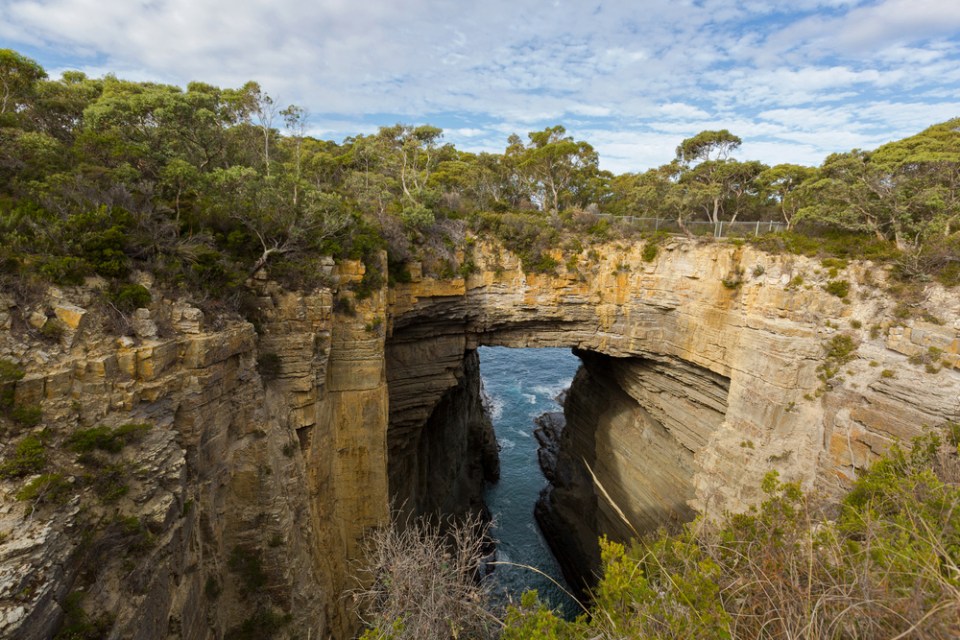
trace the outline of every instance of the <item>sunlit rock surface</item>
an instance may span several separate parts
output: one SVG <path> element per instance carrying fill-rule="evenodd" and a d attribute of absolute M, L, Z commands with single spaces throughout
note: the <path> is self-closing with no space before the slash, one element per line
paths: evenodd
<path fill-rule="evenodd" d="M 489 428 L 480 411 L 473 350 L 479 345 L 575 347 L 586 361 L 567 400 L 567 426 L 560 435 L 552 489 L 538 508 L 547 527 L 567 531 L 566 564 L 584 569 L 596 564 L 594 539 L 601 531 L 619 538 L 703 513 L 742 509 L 757 500 L 759 481 L 769 469 L 825 492 L 837 492 L 889 445 L 960 415 L 960 296 L 934 288 L 910 319 L 894 318 L 896 302 L 874 284 L 884 278 L 879 267 L 855 263 L 834 276 L 851 282 L 849 304 L 821 289 L 829 275 L 814 259 L 764 254 L 745 246 L 671 240 L 651 263 L 641 260 L 642 245 L 602 246 L 549 276 L 526 273 L 515 257 L 481 241 L 472 249 L 477 271 L 465 279 L 441 281 L 421 277 L 357 301 L 346 286 L 362 277 L 362 264 L 341 264 L 329 288 L 302 295 L 258 279 L 256 324 L 221 320 L 183 303 L 163 303 L 139 315 L 140 333 L 118 339 L 96 328 L 91 292 L 51 290 L 44 300 L 22 310 L 0 300 L 0 357 L 22 363 L 27 375 L 15 385 L 15 405 L 42 408 L 42 424 L 59 444 L 77 428 L 138 422 L 154 425 L 143 439 L 124 448 L 115 461 L 126 469 L 127 493 L 107 504 L 95 497 L 74 454 L 62 446 L 50 456 L 74 488 L 64 504 L 42 505 L 34 512 L 14 495 L 30 478 L 0 481 L 0 637 L 47 638 L 62 624 L 64 605 L 79 591 L 85 610 L 112 614 L 112 638 L 217 638 L 261 609 L 287 617 L 284 628 L 300 636 L 349 638 L 358 625 L 350 610 L 350 564 L 360 557 L 364 532 L 389 518 L 391 502 L 411 513 L 449 513 L 478 507 L 480 480 L 493 476 L 496 465 Z M 856 356 L 826 382 L 819 378 L 827 341 L 842 332 L 858 342 Z M 32 319 L 58 318 L 66 328 L 56 341 L 40 338 Z M 258 558 L 264 576 L 253 589 L 237 558 Z M 9 457 L 15 437 L 5 436 L 3 455 Z"/>

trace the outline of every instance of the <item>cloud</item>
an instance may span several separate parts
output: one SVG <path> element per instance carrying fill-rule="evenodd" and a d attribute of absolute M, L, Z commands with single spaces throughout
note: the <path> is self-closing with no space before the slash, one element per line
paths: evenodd
<path fill-rule="evenodd" d="M 796 154 L 798 163 L 838 150 L 906 134 L 960 113 L 960 4 L 935 0 L 794 0 L 788 4 L 773 0 L 581 0 L 487 0 L 481 3 L 454 3 L 443 0 L 275 0 L 269 4 L 260 0 L 0 0 L 0 46 L 22 47 L 53 71 L 77 67 L 95 77 L 109 71 L 123 77 L 181 84 L 197 79 L 228 87 L 254 79 L 281 102 L 305 105 L 314 115 L 312 130 L 335 138 L 367 132 L 399 120 L 443 124 L 448 138 L 471 149 L 502 150 L 509 132 L 526 133 L 561 121 L 597 148 L 605 167 L 636 170 L 668 162 L 678 141 L 703 129 L 727 127 L 745 138 L 744 149 L 772 158 Z"/>

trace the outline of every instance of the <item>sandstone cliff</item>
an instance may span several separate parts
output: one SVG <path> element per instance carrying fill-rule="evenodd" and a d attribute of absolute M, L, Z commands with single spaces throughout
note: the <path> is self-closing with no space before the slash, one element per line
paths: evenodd
<path fill-rule="evenodd" d="M 14 638 L 49 638 L 61 624 L 93 625 L 114 638 L 214 638 L 238 630 L 287 629 L 320 637 L 348 637 L 357 624 L 341 594 L 349 585 L 348 559 L 356 556 L 361 531 L 382 521 L 387 514 L 385 440 L 387 405 L 383 330 L 371 326 L 384 316 L 384 291 L 368 300 L 344 305 L 350 313 L 337 313 L 330 290 L 295 295 L 263 281 L 256 299 L 259 335 L 248 322 L 216 320 L 212 325 L 197 308 L 164 301 L 136 314 L 135 335 L 119 338 L 103 334 L 91 310 L 96 300 L 91 290 L 51 291 L 30 310 L 6 305 L 0 357 L 22 364 L 27 374 L 15 385 L 15 406 L 41 408 L 41 423 L 31 430 L 45 435 L 49 468 L 65 478 L 72 488 L 62 500 L 36 504 L 13 497 L 23 481 L 4 481 L 0 521 L 0 636 Z M 98 452 L 96 467 L 82 462 L 68 444 L 70 435 L 95 426 L 112 427 L 139 422 L 150 426 L 144 439 L 116 454 Z M 60 319 L 59 339 L 50 340 L 21 323 L 31 315 L 40 324 Z M 120 496 L 107 499 L 96 490 L 107 464 L 113 471 Z M 347 264 L 338 278 L 346 283 L 359 277 L 361 269 Z M 8 432 L 4 454 L 9 455 L 19 434 Z"/>
<path fill-rule="evenodd" d="M 619 537 L 703 512 L 742 508 L 756 500 L 759 480 L 771 468 L 810 487 L 834 492 L 890 443 L 960 415 L 960 299 L 935 288 L 905 316 L 882 287 L 879 268 L 856 263 L 831 276 L 816 260 L 766 254 L 747 247 L 674 241 L 645 263 L 641 246 L 603 246 L 550 276 L 526 273 L 516 258 L 492 245 L 477 244 L 471 257 L 479 270 L 465 279 L 439 281 L 421 277 L 357 301 L 345 286 L 363 273 L 361 265 L 343 264 L 330 289 L 295 295 L 262 280 L 257 286 L 258 328 L 239 320 L 220 323 L 185 305 L 158 302 L 133 316 L 135 335 L 118 339 L 96 329 L 90 290 L 54 291 L 30 308 L 0 308 L 0 358 L 21 363 L 27 374 L 14 385 L 16 407 L 40 407 L 40 424 L 15 428 L 4 436 L 4 459 L 26 434 L 43 434 L 51 461 L 69 487 L 62 502 L 33 503 L 14 498 L 31 476 L 0 480 L 0 635 L 18 638 L 46 638 L 77 602 L 119 638 L 217 638 L 244 622 L 302 636 L 347 638 L 356 626 L 343 593 L 365 530 L 387 519 L 391 500 L 411 513 L 440 513 L 478 507 L 479 481 L 496 473 L 489 429 L 479 410 L 475 349 L 479 345 L 576 347 L 586 363 L 569 398 L 552 494 L 541 506 L 545 517 L 576 534 L 565 544 L 589 568 L 595 535 L 602 530 Z M 96 477 L 66 444 L 78 429 L 149 423 L 143 438 L 101 458 L 125 491 L 106 501 L 97 491 Z M 846 302 L 821 288 L 830 279 L 846 279 L 852 288 Z M 831 356 L 830 344 L 841 334 L 855 347 L 848 361 Z M 53 317 L 61 326 L 57 333 L 41 329 Z"/>
<path fill-rule="evenodd" d="M 603 532 L 619 538 L 692 517 L 693 513 L 743 509 L 758 499 L 760 480 L 770 469 L 819 491 L 838 492 L 893 441 L 906 441 L 922 429 L 960 418 L 960 298 L 932 286 L 924 299 L 906 311 L 882 286 L 884 269 L 864 262 L 831 271 L 812 258 L 768 254 L 745 246 L 674 241 L 662 247 L 654 261 L 644 262 L 641 245 L 612 245 L 584 254 L 552 276 L 527 273 L 513 256 L 482 244 L 472 256 L 480 271 L 459 282 L 422 280 L 391 290 L 394 327 L 413 326 L 433 340 L 462 340 L 467 350 L 478 344 L 514 346 L 564 346 L 578 349 L 585 364 L 566 403 L 567 421 L 553 487 L 537 510 L 542 522 L 563 538 L 557 547 L 580 575 L 597 564 L 596 536 Z M 423 363 L 418 377 L 440 387 L 457 349 L 452 347 L 442 367 Z M 851 292 L 843 299 L 824 290 L 829 281 L 847 280 Z M 837 344 L 853 346 L 850 355 L 835 354 Z"/>

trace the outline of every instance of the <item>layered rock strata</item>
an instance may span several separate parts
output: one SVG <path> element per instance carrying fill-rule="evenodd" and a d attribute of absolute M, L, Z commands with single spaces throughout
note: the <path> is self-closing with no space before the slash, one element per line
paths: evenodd
<path fill-rule="evenodd" d="M 479 344 L 524 347 L 575 347 L 586 355 L 587 367 L 568 401 L 568 425 L 556 468 L 557 484 L 538 512 L 566 537 L 558 544 L 576 557 L 581 577 L 596 565 L 596 536 L 602 532 L 620 538 L 691 517 L 694 512 L 720 513 L 744 508 L 758 500 L 760 480 L 771 469 L 809 488 L 836 494 L 893 442 L 908 440 L 925 428 L 960 418 L 959 299 L 932 287 L 907 320 L 879 283 L 883 272 L 869 263 L 852 265 L 832 274 L 814 259 L 788 255 L 771 255 L 749 247 L 676 241 L 661 248 L 654 261 L 644 261 L 641 245 L 614 245 L 561 266 L 557 275 L 528 274 L 513 256 L 481 243 L 472 258 L 480 271 L 459 282 L 420 279 L 392 290 L 391 316 L 398 331 L 410 327 L 433 340 L 455 342 L 445 358 L 422 363 L 417 375 L 440 387 L 461 343 L 469 350 Z M 855 346 L 849 361 L 835 361 L 831 345 L 838 336 Z M 831 278 L 848 280 L 851 293 L 844 299 L 830 294 L 823 288 Z"/>
<path fill-rule="evenodd" d="M 669 522 L 684 522 L 693 517 L 695 455 L 701 451 L 724 420 L 729 379 L 681 361 L 610 357 L 581 350 L 582 365 L 568 393 L 564 409 L 564 425 L 554 445 L 556 459 L 548 475 L 549 484 L 536 505 L 536 516 L 570 584 L 583 589 L 599 566 L 598 537 L 602 534 L 625 540 Z M 607 488 L 601 479 L 616 479 Z"/>
<path fill-rule="evenodd" d="M 303 637 L 351 637 L 358 623 L 349 610 L 350 563 L 360 557 L 364 532 L 388 519 L 391 496 L 421 513 L 463 509 L 475 503 L 477 480 L 493 469 L 489 433 L 479 416 L 474 351 L 478 345 L 576 347 L 587 362 L 571 396 L 549 505 L 559 524 L 577 533 L 570 543 L 591 564 L 590 538 L 603 531 L 617 537 L 705 512 L 742 509 L 758 500 L 759 481 L 769 469 L 823 491 L 837 491 L 891 444 L 950 419 L 960 420 L 960 298 L 933 286 L 907 314 L 879 285 L 884 274 L 871 264 L 854 264 L 831 274 L 814 259 L 768 254 L 741 246 L 675 241 L 660 247 L 656 259 L 645 262 L 642 245 L 608 245 L 564 261 L 556 275 L 529 274 L 513 255 L 481 241 L 469 256 L 478 270 L 463 281 L 421 278 L 355 301 L 345 286 L 363 276 L 361 265 L 344 264 L 330 289 L 295 295 L 262 280 L 257 286 L 258 331 L 242 320 L 216 322 L 190 306 L 158 303 L 129 318 L 135 335 L 116 338 L 97 331 L 91 291 L 50 292 L 43 303 L 0 304 L 0 357 L 23 365 L 24 379 L 3 384 L 24 416 L 39 407 L 40 424 L 8 433 L 2 442 L 5 461 L 28 433 L 45 440 L 51 467 L 69 487 L 64 502 L 33 503 L 15 497 L 33 476 L 0 480 L 0 636 L 15 638 L 49 638 L 77 602 L 91 615 L 105 612 L 111 638 L 220 638 L 245 621 Z M 96 494 L 103 487 L 66 443 L 78 429 L 148 422 L 152 429 L 117 453 L 98 453 L 126 489 Z M 848 280 L 851 293 L 844 301 L 821 288 L 831 279 Z M 851 357 L 835 358 L 834 337 L 850 337 Z"/>
<path fill-rule="evenodd" d="M 42 305 L 70 311 L 75 322 L 52 343 L 16 323 L 25 314 L 10 302 L 4 307 L 7 329 L 0 343 L 0 357 L 21 364 L 27 373 L 14 387 L 16 407 L 40 407 L 41 423 L 31 430 L 46 442 L 47 471 L 63 478 L 69 488 L 64 498 L 41 503 L 15 499 L 21 481 L 3 481 L 0 515 L 0 637 L 36 640 L 52 637 L 62 625 L 88 625 L 111 637 L 146 639 L 226 637 L 243 626 L 342 638 L 351 636 L 358 624 L 342 593 L 351 586 L 349 560 L 358 557 L 362 532 L 387 518 L 386 446 L 387 396 L 382 331 L 368 330 L 384 313 L 384 291 L 353 305 L 350 313 L 335 313 L 331 290 L 295 295 L 265 281 L 258 283 L 259 334 L 246 321 L 208 327 L 200 310 L 168 302 L 137 312 L 136 334 L 115 339 L 101 333 L 90 319 L 91 291 L 51 291 Z M 71 449 L 70 436 L 94 426 L 112 428 L 133 423 L 150 425 L 144 437 L 115 453 L 95 451 L 84 461 Z M 345 282 L 360 278 L 363 267 L 347 264 L 339 277 Z M 10 437 L 3 452 L 7 459 L 22 434 Z"/>
<path fill-rule="evenodd" d="M 475 350 L 458 356 L 457 365 L 448 373 L 453 377 L 452 386 L 444 388 L 438 398 L 430 396 L 431 383 L 422 383 L 417 371 L 436 356 L 435 344 L 428 340 L 421 342 L 395 341 L 387 349 L 388 377 L 390 381 L 391 416 L 388 443 L 391 500 L 402 524 L 422 515 L 434 519 L 455 518 L 485 512 L 482 494 L 486 482 L 495 482 L 499 477 L 499 456 L 493 427 L 482 403 L 478 355 Z M 431 410 L 425 419 L 410 406 L 415 399 Z"/>

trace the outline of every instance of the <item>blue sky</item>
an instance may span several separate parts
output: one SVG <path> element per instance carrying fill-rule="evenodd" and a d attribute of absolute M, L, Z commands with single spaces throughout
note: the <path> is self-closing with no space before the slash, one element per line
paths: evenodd
<path fill-rule="evenodd" d="M 598 0 L 577 2 L 517 0 L 85 0 L 0 0 L 0 47 L 14 48 L 40 62 L 54 78 L 67 69 L 185 85 L 190 79 L 236 87 L 253 78 L 282 104 L 295 103 L 310 110 L 313 135 L 336 140 L 398 122 L 435 124 L 445 129 L 445 139 L 464 149 L 502 151 L 510 133 L 524 134 L 558 123 L 599 150 L 602 167 L 618 172 L 643 170 L 670 161 L 679 141 L 704 129 L 727 128 L 744 139 L 740 158 L 818 165 L 830 152 L 875 147 L 960 114 L 960 0 Z"/>

